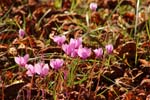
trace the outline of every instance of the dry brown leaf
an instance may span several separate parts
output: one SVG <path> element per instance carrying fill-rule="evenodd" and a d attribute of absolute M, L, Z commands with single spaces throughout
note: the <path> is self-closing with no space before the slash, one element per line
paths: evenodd
<path fill-rule="evenodd" d="M 133 93 L 131 92 L 130 92 L 126 94 L 124 99 L 122 100 L 132 100 L 134 96 L 134 98 L 135 98 Z"/>
<path fill-rule="evenodd" d="M 150 86 L 150 79 L 143 79 L 140 84 L 142 86 L 146 88 L 149 88 Z"/>
<path fill-rule="evenodd" d="M 140 66 L 142 70 L 145 74 L 150 74 L 150 61 L 146 61 L 145 59 L 139 59 L 139 62 L 142 64 Z"/>
<path fill-rule="evenodd" d="M 62 51 L 61 47 L 58 47 L 54 46 L 56 47 L 50 46 L 49 46 L 45 48 L 40 50 L 39 53 L 52 53 L 57 52 L 58 53 L 62 52 Z"/>
<path fill-rule="evenodd" d="M 96 0 L 99 2 L 97 2 L 99 6 L 100 7 L 113 9 L 118 5 L 119 1 L 121 1 L 121 0 L 118 1 L 119 0 Z M 136 1 L 134 0 L 122 0 L 122 1 L 121 4 L 119 5 L 131 5 L 129 6 L 135 7 L 136 3 Z"/>
<path fill-rule="evenodd" d="M 132 24 L 135 19 L 135 14 L 132 12 L 126 12 L 123 16 L 123 17 L 125 20 L 127 22 Z"/>
<path fill-rule="evenodd" d="M 40 40 L 35 40 L 36 46 L 39 48 L 43 49 L 45 46 L 45 44 Z"/>
<path fill-rule="evenodd" d="M 126 42 L 125 44 L 118 46 L 117 50 L 116 48 L 116 53 L 117 53 L 119 57 L 123 57 L 124 55 L 128 58 L 134 58 L 135 57 L 136 49 L 136 43 L 133 41 L 128 41 L 130 42 Z"/>
<path fill-rule="evenodd" d="M 150 93 L 148 96 L 147 94 L 146 100 L 150 100 Z"/>
<path fill-rule="evenodd" d="M 139 63 L 140 62 L 142 66 L 149 66 L 150 68 L 150 62 L 145 60 L 146 59 L 139 59 Z"/>
<path fill-rule="evenodd" d="M 12 9 L 12 13 L 17 15 L 21 15 L 19 14 L 24 15 L 27 13 L 24 11 L 25 6 L 24 5 L 17 7 L 13 7 Z"/>
<path fill-rule="evenodd" d="M 71 5 L 71 1 L 69 0 L 63 0 L 62 7 L 64 10 L 70 9 Z"/>
<path fill-rule="evenodd" d="M 8 48 L 8 44 L 0 44 L 0 51 L 7 50 Z"/>
<path fill-rule="evenodd" d="M 123 87 L 128 88 L 132 88 L 132 83 L 133 85 L 132 80 L 133 82 L 132 78 L 126 77 L 123 77 L 115 79 L 115 83 L 122 86 Z"/>
<path fill-rule="evenodd" d="M 25 49 L 26 47 L 22 42 L 18 47 L 18 49 Z"/>
<path fill-rule="evenodd" d="M 3 5 L 9 7 L 10 7 L 10 5 L 14 2 L 16 1 L 14 0 L 5 0 L 7 1 L 3 0 L 0 0 L 0 5 L 3 6 Z"/>
<path fill-rule="evenodd" d="M 10 47 L 8 51 L 8 53 L 14 56 L 15 56 L 19 53 L 17 53 L 17 49 L 14 47 Z"/>
<path fill-rule="evenodd" d="M 25 83 L 22 81 L 15 81 L 15 82 L 9 85 L 6 85 L 4 90 L 5 98 L 5 99 L 9 100 L 14 99 L 17 95 L 18 92 L 20 88 L 24 86 Z M 9 91 L 14 91 L 12 92 Z"/>
<path fill-rule="evenodd" d="M 19 48 L 23 48 L 28 47 L 35 48 L 36 46 L 36 41 L 35 43 L 36 39 L 30 36 L 29 36 L 27 37 L 26 37 L 20 40 L 21 39 L 15 39 L 13 42 L 14 45 L 19 45 Z"/>
<path fill-rule="evenodd" d="M 100 12 L 92 12 L 91 17 L 91 22 L 98 24 L 101 24 L 99 23 L 103 24 L 105 22 L 101 17 L 99 13 Z"/>
<path fill-rule="evenodd" d="M 150 41 L 145 41 L 147 42 L 142 43 L 142 47 L 150 47 Z"/>
<path fill-rule="evenodd" d="M 18 38 L 18 33 L 7 33 L 9 34 L 5 33 L 1 33 L 0 36 L 0 40 L 3 41 L 15 39 L 17 36 Z"/>
<path fill-rule="evenodd" d="M 37 4 L 38 2 L 38 0 L 28 0 L 28 4 L 32 6 Z"/>

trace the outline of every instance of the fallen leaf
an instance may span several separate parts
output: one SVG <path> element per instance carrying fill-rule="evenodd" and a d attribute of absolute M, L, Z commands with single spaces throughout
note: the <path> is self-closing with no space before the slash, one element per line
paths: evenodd
<path fill-rule="evenodd" d="M 10 100 L 15 98 L 16 97 L 19 90 L 20 89 L 22 89 L 20 88 L 24 86 L 24 82 L 20 80 L 21 81 L 16 81 L 13 83 L 9 85 L 6 85 L 4 90 L 5 98 L 5 99 Z M 11 92 L 10 93 L 10 91 L 11 91 Z M 12 91 L 13 91 L 13 92 L 12 93 Z"/>
<path fill-rule="evenodd" d="M 139 59 L 140 64 L 141 63 L 140 67 L 144 73 L 149 74 L 150 74 L 150 62 L 145 60 L 146 59 Z"/>
<path fill-rule="evenodd" d="M 124 44 L 118 46 L 118 48 L 116 48 L 117 55 L 122 58 L 125 54 L 126 59 L 127 58 L 135 58 L 136 48 L 136 43 L 134 41 L 130 41 L 128 42 L 127 42 Z"/>
<path fill-rule="evenodd" d="M 103 24 L 105 22 L 101 17 L 99 13 L 100 12 L 92 12 L 91 17 L 91 22 L 98 24 L 96 25 Z"/>
<path fill-rule="evenodd" d="M 132 12 L 126 12 L 123 16 L 123 17 L 126 21 L 127 22 L 132 24 L 135 18 L 135 14 Z"/>
<path fill-rule="evenodd" d="M 140 84 L 141 86 L 148 89 L 150 86 L 150 79 L 143 79 Z"/>
<path fill-rule="evenodd" d="M 150 100 L 150 93 L 148 96 L 147 94 L 146 100 Z"/>
<path fill-rule="evenodd" d="M 6 51 L 8 48 L 8 44 L 0 44 L 0 51 Z"/>
<path fill-rule="evenodd" d="M 28 0 L 28 4 L 31 6 L 36 5 L 38 2 L 38 0 Z"/>
<path fill-rule="evenodd" d="M 13 73 L 10 71 L 6 71 L 5 76 L 5 77 L 7 80 L 11 80 L 13 77 Z"/>

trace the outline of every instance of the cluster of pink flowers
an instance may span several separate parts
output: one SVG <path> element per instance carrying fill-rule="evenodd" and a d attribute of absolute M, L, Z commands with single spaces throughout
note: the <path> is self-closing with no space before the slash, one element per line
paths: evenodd
<path fill-rule="evenodd" d="M 48 76 L 49 69 L 50 71 L 49 64 L 45 64 L 44 62 L 39 62 L 33 65 L 31 64 L 27 64 L 29 59 L 29 55 L 27 53 L 25 56 L 21 57 L 22 56 L 16 57 L 14 59 L 15 61 L 19 66 L 24 67 L 27 69 L 26 75 L 27 74 L 29 76 L 34 76 L 32 75 L 37 74 L 41 76 L 42 77 L 46 76 L 47 74 Z M 52 59 L 51 58 L 50 63 L 51 68 L 57 70 L 62 67 L 64 62 L 63 59 Z"/>
<path fill-rule="evenodd" d="M 83 59 L 84 59 L 88 58 L 91 54 L 91 49 L 86 47 L 83 47 L 82 42 L 82 38 L 73 39 L 71 38 L 69 43 L 68 44 L 64 44 L 62 45 L 62 49 L 68 56 L 75 57 L 79 56 L 80 57 Z"/>
<path fill-rule="evenodd" d="M 92 50 L 90 49 L 92 48 L 83 47 L 82 43 L 82 39 L 81 37 L 76 39 L 73 39 L 71 38 L 69 43 L 67 44 L 68 43 L 64 43 L 66 38 L 63 38 L 66 36 L 53 36 L 56 38 L 53 38 L 54 42 L 55 42 L 59 45 L 61 42 L 62 49 L 65 53 L 66 54 L 71 57 L 78 57 L 78 56 L 83 59 L 87 59 L 91 54 Z M 94 52 L 96 56 L 96 58 L 101 58 L 103 55 L 103 50 L 102 48 L 98 48 L 92 51 Z M 109 55 L 110 54 L 113 52 L 113 45 L 111 44 L 109 44 L 105 46 L 106 51 Z"/>
<path fill-rule="evenodd" d="M 53 41 L 57 43 L 58 45 L 62 46 L 62 49 L 68 56 L 75 57 L 79 56 L 80 57 L 83 59 L 84 59 L 88 58 L 91 54 L 91 49 L 87 48 L 82 46 L 82 38 L 73 39 L 71 38 L 69 43 L 67 44 L 68 43 L 64 43 L 66 39 L 65 36 L 54 36 Z"/>
<path fill-rule="evenodd" d="M 33 65 L 31 64 L 27 64 L 28 62 L 29 56 L 27 53 L 26 55 L 22 57 L 23 56 L 15 57 L 14 59 L 17 64 L 22 67 L 26 68 L 27 70 L 26 74 L 29 76 L 34 76 L 32 75 L 37 74 L 41 76 L 42 77 L 46 76 L 48 73 L 50 69 L 49 70 L 49 66 L 51 66 L 51 68 L 56 70 L 60 69 L 63 65 L 64 63 L 63 59 L 51 59 L 49 64 L 45 64 L 44 62 L 39 62 Z M 76 39 L 71 38 L 68 44 L 66 42 L 65 44 L 66 38 L 65 36 L 54 36 L 53 39 L 53 41 L 57 43 L 57 45 L 61 46 L 63 51 L 69 56 L 75 58 L 75 57 L 79 57 L 83 59 L 86 59 L 91 56 L 92 51 L 91 48 L 84 47 L 82 44 L 82 39 L 81 37 Z M 93 49 L 94 55 L 95 53 L 96 58 L 102 58 L 104 52 L 102 48 L 98 48 L 94 50 Z M 111 44 L 109 44 L 105 46 L 106 52 L 107 54 L 111 54 L 113 51 L 113 45 Z M 20 29 L 19 32 L 19 37 L 22 38 L 24 37 L 25 33 L 26 32 L 22 29 Z M 97 8 L 95 4 L 91 4 L 90 7 L 91 9 L 96 10 L 96 8 Z"/>

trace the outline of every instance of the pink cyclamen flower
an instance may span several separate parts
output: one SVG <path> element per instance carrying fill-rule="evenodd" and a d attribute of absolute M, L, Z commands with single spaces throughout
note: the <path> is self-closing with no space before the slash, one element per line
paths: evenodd
<path fill-rule="evenodd" d="M 20 57 L 15 57 L 14 59 L 16 63 L 20 66 L 24 67 L 27 63 L 29 58 L 29 55 L 27 53 L 24 57 L 18 56 Z"/>
<path fill-rule="evenodd" d="M 98 49 L 93 50 L 96 56 L 96 58 L 101 58 L 103 54 L 103 49 L 102 48 L 98 48 Z"/>
<path fill-rule="evenodd" d="M 75 46 L 67 44 L 63 44 L 62 46 L 62 50 L 68 55 L 71 55 L 72 51 L 73 53 L 74 47 Z"/>
<path fill-rule="evenodd" d="M 77 52 L 79 47 L 82 46 L 82 38 L 74 39 L 71 38 L 69 44 L 63 44 L 62 47 L 63 51 L 68 55 L 72 57 L 77 57 L 78 56 Z"/>
<path fill-rule="evenodd" d="M 96 11 L 97 7 L 97 3 L 90 3 L 90 8 L 92 11 Z"/>
<path fill-rule="evenodd" d="M 64 60 L 62 59 L 51 59 L 50 61 L 50 65 L 52 68 L 57 70 L 63 66 L 64 62 Z"/>
<path fill-rule="evenodd" d="M 46 76 L 47 75 L 49 71 L 49 67 L 48 64 L 46 64 L 41 62 L 36 64 L 35 64 L 34 68 L 35 66 L 35 72 L 42 77 Z"/>
<path fill-rule="evenodd" d="M 70 56 L 74 58 L 78 56 L 78 49 L 74 49 L 71 53 Z"/>
<path fill-rule="evenodd" d="M 84 47 L 79 47 L 78 51 L 78 55 L 83 59 L 84 59 L 88 58 L 91 54 L 91 49 L 85 47 L 83 48 Z"/>
<path fill-rule="evenodd" d="M 78 49 L 82 44 L 82 38 L 80 37 L 81 38 L 73 39 L 71 37 L 70 41 L 69 45 L 70 45 L 76 49 Z"/>
<path fill-rule="evenodd" d="M 29 64 L 30 65 L 26 65 L 25 67 L 27 70 L 26 74 L 29 76 L 33 76 L 35 73 L 35 69 L 33 65 Z"/>
<path fill-rule="evenodd" d="M 113 52 L 113 48 L 114 49 L 112 44 L 109 44 L 105 46 L 106 51 L 109 55 L 110 54 Z"/>
<path fill-rule="evenodd" d="M 63 44 L 62 46 L 62 50 L 69 56 L 73 57 L 77 57 L 78 56 L 77 52 L 78 50 L 77 48 L 76 50 L 74 45 L 67 44 Z"/>
<path fill-rule="evenodd" d="M 54 36 L 53 38 L 54 42 L 58 43 L 57 44 L 57 45 L 61 45 L 65 42 L 66 38 L 64 35 L 62 36 Z"/>
<path fill-rule="evenodd" d="M 19 29 L 19 37 L 23 38 L 25 34 L 25 31 L 23 29 Z"/>

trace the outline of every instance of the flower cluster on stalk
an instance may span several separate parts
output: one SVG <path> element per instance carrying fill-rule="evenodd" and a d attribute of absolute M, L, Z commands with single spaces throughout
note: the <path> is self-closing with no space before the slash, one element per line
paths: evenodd
<path fill-rule="evenodd" d="M 50 71 L 49 65 L 50 65 L 52 69 L 56 69 L 56 70 L 60 69 L 63 65 L 64 63 L 63 59 L 51 59 L 49 64 L 43 62 L 39 62 L 33 65 L 32 64 L 28 64 L 29 56 L 27 53 L 25 56 L 21 56 L 17 57 L 14 58 L 15 62 L 20 66 L 26 68 L 27 70 L 26 74 L 29 76 L 34 76 L 32 75 L 37 74 L 41 76 L 42 77 L 43 77 L 47 75 L 48 75 L 49 69 Z"/>
<path fill-rule="evenodd" d="M 96 58 L 102 58 L 104 53 L 103 48 L 99 48 L 92 50 L 91 48 L 85 47 L 82 45 L 82 38 L 80 37 L 76 39 L 71 38 L 68 44 L 66 42 L 65 44 L 66 38 L 65 36 L 54 36 L 53 39 L 53 41 L 57 43 L 57 45 L 61 46 L 61 47 L 65 54 L 73 58 L 78 57 L 79 57 L 84 60 L 91 56 L 92 52 L 93 51 L 95 55 Z M 46 76 L 46 74 L 47 76 L 50 69 L 49 67 L 51 67 L 51 68 L 56 70 L 60 69 L 63 65 L 64 64 L 64 60 L 62 59 L 51 59 L 49 64 L 42 62 L 35 63 L 34 65 L 32 64 L 28 64 L 29 56 L 29 54 L 27 54 L 23 56 L 14 57 L 15 62 L 20 66 L 23 67 L 25 67 L 27 70 L 26 74 L 29 76 L 34 76 L 32 75 L 37 74 L 41 76 L 42 77 Z M 105 46 L 106 53 L 109 54 L 113 53 L 113 49 L 114 49 L 112 44 L 109 44 Z M 19 36 L 23 38 L 23 37 L 25 33 L 23 29 L 20 29 L 19 32 Z"/>
<path fill-rule="evenodd" d="M 85 47 L 83 47 L 82 43 L 82 39 L 81 37 L 76 39 L 71 38 L 69 43 L 68 44 L 63 42 L 65 42 L 66 41 L 60 42 L 65 44 L 61 44 L 62 49 L 65 53 L 67 55 L 74 58 L 77 57 L 79 57 L 83 59 L 86 59 L 91 56 L 92 51 L 91 48 Z M 93 49 L 94 55 L 95 53 L 96 58 L 102 58 L 104 51 L 102 48 L 98 48 L 94 50 Z M 106 52 L 106 53 L 111 54 L 113 51 L 113 45 L 111 44 L 109 44 L 105 46 Z M 60 38 L 62 38 L 62 36 L 54 36 L 56 40 L 61 40 Z M 56 42 L 58 45 L 60 41 L 53 41 Z M 65 39 L 61 39 L 63 40 Z"/>

